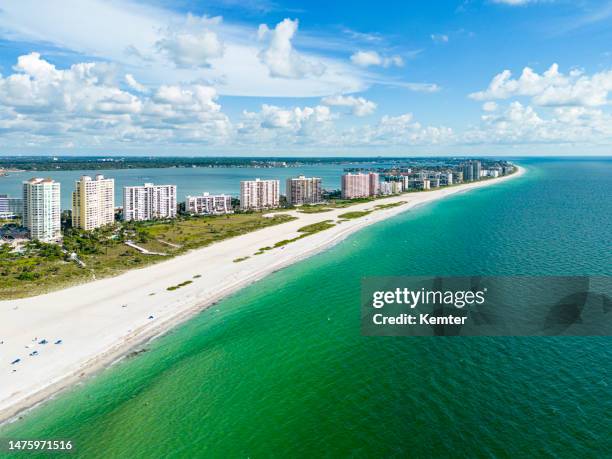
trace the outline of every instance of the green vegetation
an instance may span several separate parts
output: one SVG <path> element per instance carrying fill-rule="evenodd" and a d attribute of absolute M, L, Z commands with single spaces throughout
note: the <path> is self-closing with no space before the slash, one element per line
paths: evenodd
<path fill-rule="evenodd" d="M 124 222 L 89 232 L 72 229 L 66 229 L 62 245 L 48 244 L 32 241 L 25 244 L 19 251 L 15 251 L 7 244 L 0 244 L 0 300 L 30 296 L 100 278 L 114 276 L 130 269 L 143 267 L 209 244 L 266 227 L 290 221 L 295 218 L 284 214 L 266 218 L 260 213 L 248 213 L 223 216 L 183 217 L 171 220 L 144 222 Z M 130 239 L 143 248 L 155 252 L 165 252 L 168 256 L 145 255 L 123 244 Z M 158 238 L 178 246 L 174 247 L 159 243 Z M 72 252 L 85 266 L 81 267 L 76 260 L 71 258 Z"/>
<path fill-rule="evenodd" d="M 353 219 L 362 217 L 367 215 L 371 213 L 371 211 L 367 210 L 365 211 L 357 211 L 349 212 L 342 214 L 339 215 L 339 218 L 346 219 Z"/>
<path fill-rule="evenodd" d="M 253 255 L 259 255 L 265 252 L 274 248 L 278 248 L 301 239 L 308 236 L 335 226 L 332 220 L 326 220 L 315 224 L 307 225 L 298 229 L 298 232 L 303 233 L 299 236 L 291 239 L 286 239 L 275 243 L 273 247 L 265 247 L 258 249 L 260 250 Z"/>
<path fill-rule="evenodd" d="M 331 202 L 331 206 L 338 208 L 343 208 L 352 206 L 356 204 L 366 203 L 378 200 L 377 199 L 385 198 L 388 196 L 382 196 L 378 197 L 356 198 L 348 200 L 342 199 L 335 200 Z"/>
<path fill-rule="evenodd" d="M 400 202 L 396 202 L 385 204 L 379 204 L 375 206 L 375 209 L 378 210 L 383 209 L 396 207 L 402 205 L 406 203 L 402 201 L 398 201 Z"/>
<path fill-rule="evenodd" d="M 246 260 L 250 258 L 250 256 L 246 256 L 244 257 L 240 257 L 233 260 L 234 263 L 238 263 Z"/>
<path fill-rule="evenodd" d="M 335 226 L 332 220 L 326 220 L 324 221 L 305 226 L 298 229 L 298 232 L 311 234 L 325 230 Z"/>
<path fill-rule="evenodd" d="M 167 287 L 166 290 L 171 291 L 173 291 L 190 284 L 194 281 L 188 280 L 174 286 Z"/>
<path fill-rule="evenodd" d="M 266 246 L 259 249 L 254 255 L 259 255 L 265 252 L 273 249 L 273 247 Z"/>
<path fill-rule="evenodd" d="M 308 206 L 303 206 L 298 209 L 298 212 L 307 214 L 320 213 L 332 211 L 333 209 L 328 207 L 324 207 L 327 205 L 310 205 Z"/>

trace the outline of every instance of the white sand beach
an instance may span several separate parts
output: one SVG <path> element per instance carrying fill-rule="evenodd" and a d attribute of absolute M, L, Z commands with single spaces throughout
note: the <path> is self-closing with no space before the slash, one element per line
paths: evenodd
<path fill-rule="evenodd" d="M 292 211 L 284 212 L 296 216 L 296 220 L 228 239 L 148 267 L 130 271 L 116 277 L 99 280 L 31 298 L 0 302 L 0 422 L 7 421 L 19 413 L 108 365 L 145 341 L 165 332 L 218 300 L 275 271 L 322 250 L 360 229 L 413 208 L 451 195 L 517 178 L 525 172 L 520 167 L 518 172 L 509 176 L 425 192 L 401 195 L 322 213 L 308 214 Z M 258 249 L 299 235 L 298 228 L 326 220 L 337 222 L 339 215 L 348 212 L 371 209 L 376 205 L 404 201 L 404 205 L 375 211 L 365 217 L 344 221 L 329 229 L 254 256 Z M 173 291 L 166 288 L 189 280 L 193 283 Z M 248 256 L 247 260 L 237 263 L 232 260 Z"/>

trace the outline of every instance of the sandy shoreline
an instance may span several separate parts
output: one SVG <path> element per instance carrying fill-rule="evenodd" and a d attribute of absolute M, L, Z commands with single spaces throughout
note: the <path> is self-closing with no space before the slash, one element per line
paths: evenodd
<path fill-rule="evenodd" d="M 0 424 L 10 419 L 112 363 L 143 343 L 164 333 L 212 304 L 271 273 L 323 250 L 362 228 L 426 203 L 472 189 L 492 185 L 518 177 L 526 171 L 522 167 L 510 176 L 426 192 L 402 195 L 317 214 L 303 214 L 293 211 L 283 212 L 297 216 L 297 220 L 266 228 L 207 246 L 158 264 L 127 272 L 116 277 L 94 281 L 36 297 L 0 302 L 0 379 Z M 299 235 L 297 230 L 306 225 L 326 220 L 338 221 L 338 215 L 346 212 L 372 209 L 375 205 L 404 201 L 401 206 L 378 210 L 364 217 L 343 222 L 329 229 L 253 257 L 258 249 Z M 168 287 L 187 280 L 193 280 L 191 284 L 174 291 L 166 291 Z M 233 263 L 234 258 L 251 256 L 241 263 Z M 18 358 L 22 360 L 14 366 L 10 363 Z M 47 344 L 39 344 L 45 338 Z"/>

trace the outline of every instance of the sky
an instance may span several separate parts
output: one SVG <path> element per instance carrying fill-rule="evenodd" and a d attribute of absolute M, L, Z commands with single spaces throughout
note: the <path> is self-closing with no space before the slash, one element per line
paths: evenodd
<path fill-rule="evenodd" d="M 5 0 L 0 3 L 0 154 L 260 156 L 595 155 L 612 155 L 612 1 L 564 0 L 347 1 L 227 0 L 164 0 L 145 2 L 133 0 Z"/>

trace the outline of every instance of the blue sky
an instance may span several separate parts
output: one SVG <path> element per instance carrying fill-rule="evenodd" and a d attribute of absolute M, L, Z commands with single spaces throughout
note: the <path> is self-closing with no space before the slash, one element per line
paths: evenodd
<path fill-rule="evenodd" d="M 565 0 L 468 0 L 425 2 L 351 2 L 239 0 L 142 2 L 89 0 L 7 0 L 0 8 L 0 154 L 333 155 L 445 155 L 449 154 L 502 155 L 610 154 L 612 150 L 612 116 L 609 96 L 612 89 L 612 1 Z"/>

